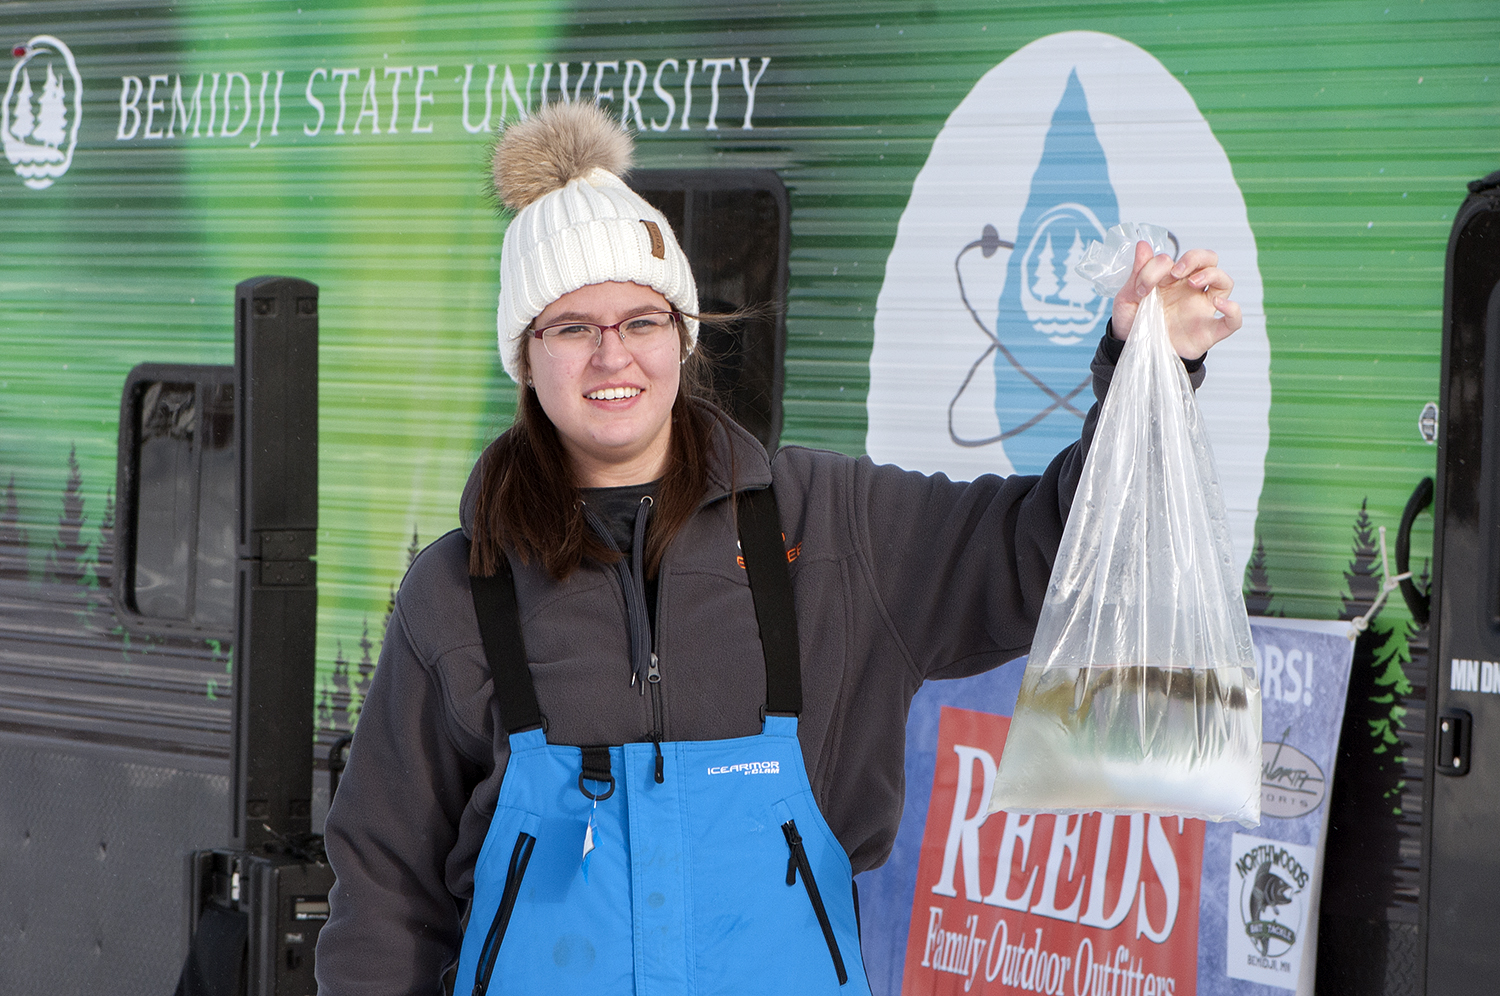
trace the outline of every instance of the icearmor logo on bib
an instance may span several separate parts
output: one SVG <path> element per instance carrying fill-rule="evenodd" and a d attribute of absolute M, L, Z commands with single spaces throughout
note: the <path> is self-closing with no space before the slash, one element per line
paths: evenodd
<path fill-rule="evenodd" d="M 15 60 L 0 110 L 0 132 L 6 158 L 28 188 L 43 190 L 67 172 L 72 160 L 82 115 L 82 81 L 71 50 L 57 38 L 40 34 L 11 50 Z"/>
<path fill-rule="evenodd" d="M 753 775 L 780 774 L 779 761 L 755 761 L 726 766 L 711 766 L 707 768 L 707 774 L 712 775 L 732 774 Z"/>

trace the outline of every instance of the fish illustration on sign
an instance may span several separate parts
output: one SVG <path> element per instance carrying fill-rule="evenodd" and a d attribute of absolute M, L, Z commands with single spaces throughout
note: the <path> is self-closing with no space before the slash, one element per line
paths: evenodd
<path fill-rule="evenodd" d="M 1291 885 L 1274 872 L 1271 860 L 1261 863 L 1255 874 L 1248 903 L 1252 923 L 1262 923 L 1262 914 L 1269 909 L 1274 911 L 1291 903 L 1294 895 Z M 1264 934 L 1251 940 L 1265 956 L 1270 954 L 1270 935 Z"/>

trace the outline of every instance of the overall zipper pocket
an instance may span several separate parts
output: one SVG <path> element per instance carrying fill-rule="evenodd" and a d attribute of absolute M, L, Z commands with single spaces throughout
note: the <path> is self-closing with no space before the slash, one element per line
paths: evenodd
<path fill-rule="evenodd" d="M 504 936 L 516 902 L 524 875 L 536 841 L 533 835 L 522 832 L 518 836 L 512 854 L 500 903 L 485 939 L 479 956 L 472 996 L 485 996 Z"/>
<path fill-rule="evenodd" d="M 789 820 L 781 826 L 790 851 L 787 869 L 786 885 L 793 886 L 799 871 L 832 959 L 840 986 L 847 983 L 848 976 L 831 923 L 817 885 L 799 833 L 794 820 Z"/>

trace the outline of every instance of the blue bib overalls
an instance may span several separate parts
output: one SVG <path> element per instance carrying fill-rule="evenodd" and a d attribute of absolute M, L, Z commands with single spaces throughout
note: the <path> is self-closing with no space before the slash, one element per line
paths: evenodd
<path fill-rule="evenodd" d="M 522 643 L 513 583 L 507 564 L 494 578 L 472 578 L 471 585 L 511 751 L 492 822 L 476 865 L 473 903 L 461 950 L 455 992 L 508 994 L 866 994 L 849 860 L 816 806 L 796 733 L 800 699 L 800 670 L 790 585 L 773 498 L 769 488 L 739 497 L 740 537 L 766 658 L 768 701 L 760 735 L 719 741 L 649 742 L 585 748 L 547 744 Z"/>

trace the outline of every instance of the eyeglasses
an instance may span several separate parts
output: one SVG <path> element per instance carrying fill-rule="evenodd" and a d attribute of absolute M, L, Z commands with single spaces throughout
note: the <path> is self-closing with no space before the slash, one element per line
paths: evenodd
<path fill-rule="evenodd" d="M 557 359 L 566 360 L 588 359 L 601 345 L 604 332 L 614 331 L 619 335 L 623 345 L 632 353 L 657 347 L 668 340 L 668 331 L 676 335 L 677 316 L 674 312 L 660 311 L 632 316 L 612 325 L 600 325 L 583 322 L 568 322 L 551 325 L 533 331 L 534 337 L 541 339 L 548 354 Z"/>

